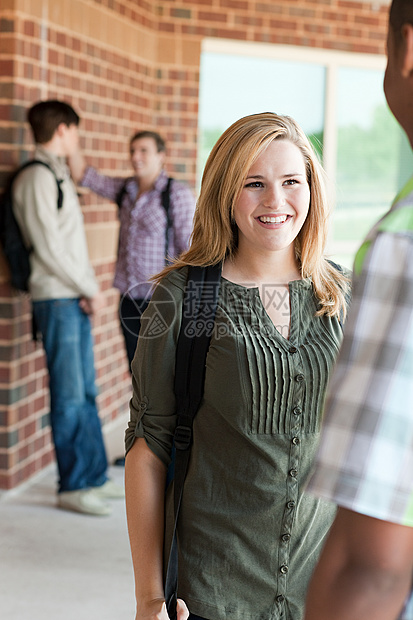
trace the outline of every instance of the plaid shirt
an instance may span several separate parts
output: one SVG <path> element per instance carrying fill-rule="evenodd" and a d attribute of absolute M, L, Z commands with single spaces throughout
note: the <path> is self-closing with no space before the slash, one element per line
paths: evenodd
<path fill-rule="evenodd" d="M 120 224 L 118 255 L 115 274 L 114 284 L 123 294 L 127 293 L 132 298 L 142 299 L 149 296 L 152 285 L 148 280 L 165 267 L 165 240 L 167 221 L 165 210 L 162 205 L 161 195 L 167 184 L 167 175 L 163 170 L 156 181 L 153 190 L 144 193 L 136 200 L 138 189 L 137 181 L 132 177 L 128 179 L 119 214 Z M 172 225 L 169 235 L 169 246 L 168 256 L 175 257 L 187 249 L 192 228 L 195 205 L 195 198 L 188 186 L 174 179 L 171 184 L 170 193 L 170 210 Z M 117 197 L 126 179 L 122 177 L 112 177 L 100 174 L 94 168 L 88 167 L 80 184 L 85 187 L 110 200 L 116 202 Z"/>
<path fill-rule="evenodd" d="M 346 324 L 343 343 L 327 393 L 324 427 L 314 474 L 309 483 L 308 490 L 315 495 L 329 499 L 348 509 L 387 521 L 413 526 L 413 180 L 411 180 L 397 197 L 391 210 L 374 227 L 356 258 L 351 310 Z M 413 619 L 413 600 L 410 600 L 410 608 L 406 607 L 401 618 L 405 620 Z"/>

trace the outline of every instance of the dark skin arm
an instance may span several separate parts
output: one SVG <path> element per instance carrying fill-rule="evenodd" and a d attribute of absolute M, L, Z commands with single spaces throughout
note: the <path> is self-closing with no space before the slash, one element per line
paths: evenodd
<path fill-rule="evenodd" d="M 395 620 L 403 607 L 404 602 L 412 587 L 413 575 L 413 528 L 375 519 L 340 507 L 332 527 L 309 586 L 306 609 L 305 620 Z"/>

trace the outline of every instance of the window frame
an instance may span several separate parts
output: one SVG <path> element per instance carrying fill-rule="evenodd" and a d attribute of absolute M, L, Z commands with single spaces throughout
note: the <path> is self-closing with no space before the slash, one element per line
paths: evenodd
<path fill-rule="evenodd" d="M 299 46 L 268 44 L 257 42 L 245 42 L 222 39 L 206 38 L 202 41 L 201 54 L 208 53 L 234 55 L 299 62 L 305 64 L 316 64 L 324 66 L 326 71 L 324 110 L 323 166 L 329 180 L 329 196 L 335 206 L 335 188 L 337 175 L 337 154 L 338 142 L 337 109 L 338 73 L 341 67 L 349 68 L 379 70 L 384 73 L 386 66 L 386 55 L 365 54 Z"/>

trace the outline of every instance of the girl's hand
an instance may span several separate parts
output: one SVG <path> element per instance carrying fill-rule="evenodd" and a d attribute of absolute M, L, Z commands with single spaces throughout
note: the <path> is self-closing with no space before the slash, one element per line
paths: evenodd
<path fill-rule="evenodd" d="M 177 620 L 186 620 L 189 616 L 189 611 L 185 603 L 182 599 L 178 599 L 177 602 Z"/>

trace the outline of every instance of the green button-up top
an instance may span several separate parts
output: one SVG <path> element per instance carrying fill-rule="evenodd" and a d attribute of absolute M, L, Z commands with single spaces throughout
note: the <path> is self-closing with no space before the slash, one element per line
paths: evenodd
<path fill-rule="evenodd" d="M 189 469 L 185 485 L 179 525 L 179 596 L 185 600 L 191 612 L 211 620 L 261 620 L 278 619 L 299 620 L 302 616 L 307 585 L 335 511 L 334 506 L 305 494 L 303 489 L 309 474 L 318 440 L 325 388 L 341 339 L 341 327 L 337 318 L 315 317 L 317 302 L 310 279 L 290 282 L 291 326 L 288 341 L 277 331 L 265 310 L 257 289 L 240 286 L 222 278 L 215 328 L 207 357 L 204 398 L 194 422 L 194 439 Z M 158 286 L 145 314 L 133 367 L 133 393 L 130 422 L 126 434 L 126 450 L 130 448 L 136 437 L 144 437 L 149 447 L 167 465 L 169 461 L 176 418 L 173 385 L 176 340 L 179 332 L 186 273 L 184 269 L 170 273 Z"/>

